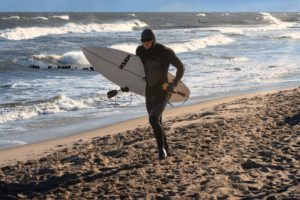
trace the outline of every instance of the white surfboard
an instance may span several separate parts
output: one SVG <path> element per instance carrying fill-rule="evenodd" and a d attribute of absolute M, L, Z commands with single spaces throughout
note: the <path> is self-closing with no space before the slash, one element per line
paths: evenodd
<path fill-rule="evenodd" d="M 127 87 L 132 92 L 136 93 L 140 95 L 145 96 L 145 87 L 146 85 L 144 69 L 143 65 L 139 57 L 130 53 L 110 48 L 91 46 L 80 46 L 85 56 L 92 66 L 100 73 L 109 80 L 123 88 Z M 181 81 L 180 81 L 177 86 L 174 90 L 175 91 L 170 98 L 170 102 L 181 102 L 186 101 L 189 97 L 190 91 L 188 87 Z M 172 74 L 168 73 L 169 83 L 176 77 Z"/>

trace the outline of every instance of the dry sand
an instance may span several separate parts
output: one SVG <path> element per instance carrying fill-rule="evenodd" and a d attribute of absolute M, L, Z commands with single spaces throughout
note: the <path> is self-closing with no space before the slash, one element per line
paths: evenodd
<path fill-rule="evenodd" d="M 122 127 L 117 125 L 72 137 L 0 151 L 1 166 L 0 173 L 0 199 L 134 199 L 286 199 L 300 199 L 300 88 L 263 95 L 257 95 L 232 101 L 227 100 L 206 104 L 185 107 L 178 110 L 176 115 L 169 110 L 166 114 L 165 127 L 171 149 L 172 156 L 162 161 L 157 161 L 157 152 L 154 138 L 145 118 L 124 122 Z M 101 136 L 108 133 L 118 133 L 113 135 Z M 41 155 L 47 150 L 47 154 Z M 12 157 L 20 161 L 15 161 Z"/>

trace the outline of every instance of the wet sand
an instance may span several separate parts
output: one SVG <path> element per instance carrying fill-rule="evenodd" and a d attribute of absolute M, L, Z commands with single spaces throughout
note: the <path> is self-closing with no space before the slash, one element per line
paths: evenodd
<path fill-rule="evenodd" d="M 0 151 L 1 164 L 0 173 L 0 199 L 130 199 L 285 199 L 300 199 L 300 88 L 262 95 L 253 95 L 249 97 L 191 106 L 177 110 L 176 115 L 170 111 L 166 114 L 164 123 L 172 155 L 161 162 L 157 160 L 157 151 L 154 138 L 145 118 L 134 121 L 124 122 L 125 128 L 108 127 L 105 132 L 97 130 L 85 135 L 78 135 L 68 142 L 61 140 L 49 141 L 48 146 L 37 144 L 23 147 Z M 48 153 L 42 153 L 48 148 Z M 36 152 L 29 151 L 36 148 Z"/>

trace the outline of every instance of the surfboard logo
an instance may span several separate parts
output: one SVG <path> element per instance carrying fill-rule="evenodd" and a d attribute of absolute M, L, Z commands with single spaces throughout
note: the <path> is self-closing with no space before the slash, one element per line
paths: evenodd
<path fill-rule="evenodd" d="M 125 65 L 127 64 L 130 59 L 131 55 L 127 55 L 119 67 L 120 69 L 124 69 Z"/>

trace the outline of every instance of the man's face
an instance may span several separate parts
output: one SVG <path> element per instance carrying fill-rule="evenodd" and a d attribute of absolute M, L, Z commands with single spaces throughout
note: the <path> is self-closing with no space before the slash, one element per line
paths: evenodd
<path fill-rule="evenodd" d="M 143 45 L 146 50 L 147 48 L 147 50 L 151 48 L 153 43 L 153 41 L 146 41 L 141 43 L 143 44 Z"/>

